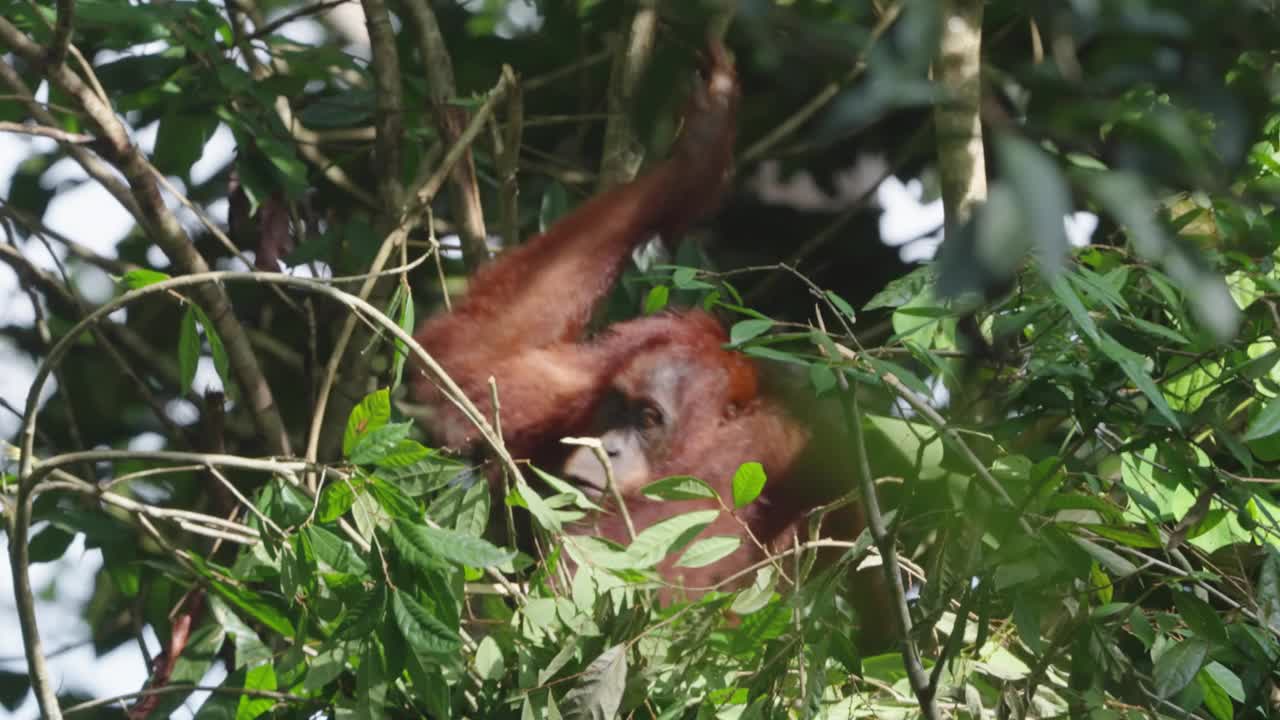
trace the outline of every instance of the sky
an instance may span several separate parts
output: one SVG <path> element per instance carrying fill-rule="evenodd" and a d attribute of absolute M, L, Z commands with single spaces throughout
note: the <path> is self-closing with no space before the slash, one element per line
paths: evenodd
<path fill-rule="evenodd" d="M 98 698 L 139 690 L 146 678 L 143 657 L 136 643 L 127 643 L 98 658 L 87 641 L 90 629 L 80 616 L 102 562 L 99 550 L 85 550 L 80 537 L 60 561 L 31 567 L 45 652 L 61 651 L 49 660 L 56 684 Z M 132 229 L 132 219 L 98 184 L 91 182 L 73 161 L 64 158 L 48 170 L 42 181 L 46 187 L 80 183 L 56 196 L 43 219 L 49 227 L 107 257 L 116 257 L 116 245 Z M 929 260 L 942 240 L 943 209 L 940 200 L 924 200 L 924 183 L 890 176 L 875 188 L 874 201 L 883 211 L 879 223 L 882 238 L 909 262 Z M 783 179 L 766 165 L 748 183 L 767 201 L 792 204 L 835 203 L 860 195 L 873 180 L 884 176 L 883 158 L 860 156 L 837 182 L 837 196 L 824 196 L 812 178 L 801 175 Z M 25 667 L 14 605 L 6 536 L 0 537 L 0 629 L 0 669 L 21 673 Z M 0 398 L 19 410 L 25 405 L 36 362 L 0 338 Z M 0 133 L 0 197 L 7 198 L 15 169 L 34 152 L 48 152 L 52 140 Z M 34 317 L 30 301 L 19 289 L 16 276 L 6 264 L 0 262 L 0 325 L 30 325 Z M 197 183 L 220 171 L 230 160 L 234 145 L 230 131 L 220 126 L 191 173 Z M 112 280 L 100 271 L 88 270 L 76 279 L 90 301 L 103 302 L 114 293 Z M 1076 213 L 1063 220 L 1073 245 L 1086 244 L 1098 222 L 1090 213 Z M 294 22 L 284 30 L 298 42 L 314 42 L 323 31 L 313 21 Z M 22 251 L 46 269 L 54 269 L 53 260 L 37 241 L 25 243 Z M 12 414 L 0 408 L 0 439 L 13 439 L 20 423 Z M 35 700 L 31 695 L 13 715 L 0 708 L 0 718 L 36 718 Z M 210 362 L 204 358 L 197 378 L 196 388 L 218 383 Z M 135 139 L 149 152 L 155 140 L 155 126 L 139 129 Z M 205 209 L 217 222 L 225 221 L 225 202 Z M 132 448 L 155 447 L 158 436 L 137 438 Z M 153 655 L 160 648 L 149 626 L 143 634 Z M 204 682 L 214 685 L 224 677 L 220 666 Z M 149 257 L 161 268 L 167 263 L 155 247 Z M 196 708 L 205 695 L 199 693 L 187 706 Z M 183 220 L 194 227 L 195 219 L 183 210 Z M 50 382 L 41 399 L 46 401 L 55 386 Z M 184 187 L 178 178 L 169 178 L 176 187 Z M 189 710 L 174 717 L 191 717 Z"/>

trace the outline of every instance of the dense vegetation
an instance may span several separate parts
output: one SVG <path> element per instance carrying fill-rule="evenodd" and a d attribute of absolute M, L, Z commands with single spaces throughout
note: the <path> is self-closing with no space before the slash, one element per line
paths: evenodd
<path fill-rule="evenodd" d="M 650 2 L 547 0 L 531 3 L 362 0 L 367 25 L 326 14 L 353 2 L 0 0 L 0 131 L 33 138 L 0 206 L 0 260 L 15 272 L 35 319 L 0 327 L 0 339 L 41 364 L 27 405 L 0 408 L 24 420 L 0 462 L 0 496 L 30 672 L 0 671 L 0 702 L 13 709 L 33 690 L 50 718 L 84 701 L 49 678 L 31 611 L 30 565 L 62 559 L 78 535 L 104 562 L 85 616 L 103 653 L 153 627 L 161 642 L 148 692 L 129 699 L 131 716 L 168 717 L 216 664 L 229 671 L 198 717 L 1000 717 L 1268 717 L 1280 714 L 1280 507 L 1273 489 L 1280 480 L 1280 234 L 1272 199 L 1280 184 L 1280 114 L 1275 106 L 1280 8 L 1268 0 L 1060 2 L 999 0 Z M 508 246 L 535 233 L 600 186 L 626 178 L 670 143 L 689 69 L 709 27 L 724 33 L 744 83 L 735 190 L 719 214 L 672 250 L 628 273 L 609 308 L 610 319 L 700 304 L 726 317 L 734 346 L 766 363 L 866 455 L 879 498 L 850 493 L 881 512 L 890 534 L 836 533 L 822 562 L 814 545 L 760 567 L 744 586 L 660 607 L 651 568 L 669 552 L 705 564 L 733 549 L 736 538 L 692 538 L 707 514 L 677 515 L 623 547 L 562 538 L 562 526 L 591 509 L 583 494 L 551 477 L 513 478 L 504 502 L 493 503 L 480 471 L 423 445 L 401 382 L 416 351 L 404 332 L 458 291 L 495 236 Z M 917 178 L 947 205 L 946 239 L 932 263 L 910 266 L 881 241 L 874 187 L 886 177 Z M 52 205 L 85 182 L 103 186 L 137 223 L 111 251 L 46 226 Z M 868 638 L 895 618 L 856 616 L 854 567 L 900 566 L 906 592 L 889 598 L 913 626 L 884 649 Z M 743 465 L 724 508 L 750 504 L 768 478 Z M 650 488 L 652 498 L 684 498 L 712 492 L 695 478 L 671 478 Z M 544 558 L 507 548 L 502 525 L 530 524 Z M 1087 246 L 1070 244 L 1063 219 L 1081 210 L 1100 218 Z M 194 167 L 229 131 L 236 151 L 215 170 Z M 100 704 L 76 713 L 121 716 L 120 705 Z M 981 74 L 963 73 L 981 39 Z M 568 578 L 561 551 L 580 566 Z"/>

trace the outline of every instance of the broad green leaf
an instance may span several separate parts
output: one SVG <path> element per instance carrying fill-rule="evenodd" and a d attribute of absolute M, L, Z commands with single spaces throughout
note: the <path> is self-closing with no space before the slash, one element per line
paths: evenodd
<path fill-rule="evenodd" d="M 622 701 L 628 675 L 627 646 L 622 644 L 610 647 L 589 664 L 579 677 L 577 685 L 567 693 L 564 699 L 569 717 L 594 720 L 610 720 L 616 717 Z"/>
<path fill-rule="evenodd" d="M 127 272 L 122 276 L 121 281 L 128 289 L 133 290 L 138 289 L 166 280 L 170 279 L 170 276 L 162 272 L 146 269 L 135 269 Z"/>
<path fill-rule="evenodd" d="M 762 491 L 766 483 L 767 479 L 762 465 L 757 462 L 748 462 L 741 465 L 735 473 L 732 482 L 734 506 L 739 509 L 755 501 Z"/>
<path fill-rule="evenodd" d="M 719 510 L 704 510 L 685 513 L 662 520 L 641 531 L 627 549 L 626 554 L 636 568 L 646 568 L 655 565 L 669 553 L 683 546 L 718 517 Z"/>
<path fill-rule="evenodd" d="M 997 158 L 1004 179 L 1015 197 L 1022 214 L 1024 228 L 1031 232 L 1042 271 L 1052 277 L 1060 268 L 1069 248 L 1063 220 L 1071 211 L 1069 190 L 1065 179 L 1053 159 L 1036 145 L 1013 133 L 999 133 L 996 138 Z"/>
<path fill-rule="evenodd" d="M 1072 538 L 1076 543 L 1103 566 L 1109 570 L 1121 580 L 1129 577 L 1137 573 L 1137 567 L 1127 559 L 1111 550 L 1089 540 L 1077 536 Z"/>
<path fill-rule="evenodd" d="M 390 417 L 390 409 L 389 390 L 384 388 L 376 391 L 365 397 L 352 411 L 348 420 L 343 439 L 343 454 L 349 457 L 356 444 L 356 441 L 370 432 L 388 424 Z"/>
<path fill-rule="evenodd" d="M 1180 641 L 1167 648 L 1156 661 L 1152 671 L 1155 692 L 1159 697 L 1168 698 L 1184 688 L 1194 678 L 1203 665 L 1208 653 L 1209 645 L 1206 640 L 1199 638 L 1188 638 Z"/>
<path fill-rule="evenodd" d="M 389 677 L 384 647 L 376 638 L 370 638 L 365 641 L 356 676 L 356 695 L 361 699 L 356 705 L 355 717 L 359 720 L 376 720 L 387 717 L 386 707 L 389 690 L 394 678 Z"/>
<path fill-rule="evenodd" d="M 929 285 L 934 281 L 933 270 L 930 265 L 925 264 L 918 267 L 907 274 L 890 282 L 863 306 L 863 311 L 868 311 L 881 308 L 896 308 L 902 306 L 918 295 Z"/>
<path fill-rule="evenodd" d="M 417 450 L 410 445 L 407 449 L 401 442 L 406 440 L 413 424 L 407 421 L 402 423 L 390 423 L 371 429 L 357 437 L 348 454 L 350 461 L 355 465 L 384 464 L 394 467 L 399 466 L 402 461 L 413 462 L 414 458 L 409 456 L 416 454 Z M 426 453 L 422 452 L 419 457 L 425 457 Z"/>
<path fill-rule="evenodd" d="M 1243 435 L 1246 442 L 1262 439 L 1280 433 L 1280 398 L 1272 398 L 1250 422 L 1247 432 Z"/>
<path fill-rule="evenodd" d="M 767 332 L 774 324 L 772 320 L 762 319 L 747 319 L 735 323 L 730 330 L 730 345 L 738 346 Z"/>
<path fill-rule="evenodd" d="M 1247 697 L 1242 682 L 1237 674 L 1219 662 L 1213 661 L 1206 665 L 1203 671 L 1213 677 L 1215 681 L 1226 693 L 1229 697 L 1238 702 L 1244 702 Z"/>
<path fill-rule="evenodd" d="M 456 630 L 448 626 L 414 598 L 403 591 L 392 592 L 394 618 L 404 638 L 415 652 L 425 657 L 436 657 L 455 658 L 461 646 L 461 640 Z"/>
<path fill-rule="evenodd" d="M 666 308 L 669 300 L 670 290 L 668 286 L 663 285 L 659 285 L 650 289 L 645 299 L 643 311 L 644 315 L 652 315 L 660 312 Z"/>
<path fill-rule="evenodd" d="M 671 476 L 648 484 L 641 489 L 641 493 L 652 499 L 673 501 L 681 500 L 714 499 L 718 496 L 714 489 L 700 479 L 690 476 Z"/>
<path fill-rule="evenodd" d="M 1183 620 L 1197 635 L 1218 648 L 1228 646 L 1229 642 L 1226 629 L 1218 613 L 1207 603 L 1188 591 L 1172 593 L 1175 604 Z"/>
<path fill-rule="evenodd" d="M 1179 420 L 1145 367 L 1146 359 L 1125 347 L 1104 332 L 1098 340 L 1098 348 L 1121 368 L 1134 384 L 1148 399 L 1156 410 L 1176 429 L 1181 427 Z"/>
<path fill-rule="evenodd" d="M 397 520 L 393 527 L 393 542 L 407 556 L 411 554 L 417 557 L 435 555 L 454 563 L 479 568 L 495 566 L 509 561 L 515 556 L 514 551 L 497 547 L 481 538 L 445 529 L 416 524 L 403 520 Z"/>
<path fill-rule="evenodd" d="M 279 634 L 288 637 L 294 636 L 294 628 L 286 615 L 260 595 L 252 590 L 234 586 L 219 581 L 215 578 L 211 582 L 211 586 L 217 594 L 249 616 Z"/>
<path fill-rule="evenodd" d="M 195 312 L 208 342 L 215 369 L 229 395 L 233 386 L 233 379 L 230 369 L 229 358 L 219 334 L 204 312 L 199 306 L 193 304 L 189 307 Z"/>
<path fill-rule="evenodd" d="M 315 553 L 317 559 L 322 565 L 323 570 L 355 575 L 363 575 L 368 572 L 367 566 L 355 547 L 349 541 L 322 527 L 311 525 L 302 530 Z"/>
<path fill-rule="evenodd" d="M 336 480 L 326 485 L 321 493 L 316 516 L 317 521 L 323 523 L 331 522 L 342 516 L 352 507 L 355 497 L 355 492 L 353 488 L 347 481 Z"/>
<path fill-rule="evenodd" d="M 833 291 L 827 290 L 823 294 L 829 302 L 843 315 L 852 323 L 856 322 L 856 313 L 853 307 L 843 298 Z"/>
<path fill-rule="evenodd" d="M 682 555 L 676 563 L 676 567 L 684 567 L 695 568 L 707 566 L 720 560 L 736 551 L 741 545 L 742 541 L 740 537 L 734 536 L 715 536 L 701 539 L 692 544 Z"/>
<path fill-rule="evenodd" d="M 416 329 L 415 310 L 412 290 L 406 285 L 400 285 L 397 290 L 397 294 L 402 298 L 399 307 L 399 312 L 395 315 L 398 325 L 403 331 L 412 336 Z M 391 375 L 393 389 L 401 384 L 403 377 L 403 372 L 409 353 L 409 347 L 397 338 L 395 345 L 396 351 L 394 355 Z"/>
<path fill-rule="evenodd" d="M 266 691 L 271 692 L 277 690 L 277 679 L 274 667 L 270 662 L 248 669 L 244 687 L 249 690 Z M 268 712 L 277 703 L 274 699 L 266 697 L 242 695 L 239 700 L 236 715 L 236 720 L 253 720 Z"/>
<path fill-rule="evenodd" d="M 1204 705 L 1217 720 L 1233 720 L 1234 710 L 1232 703 L 1226 692 L 1206 670 L 1201 670 L 1195 677 L 1204 699 Z"/>
<path fill-rule="evenodd" d="M 752 585 L 738 592 L 730 607 L 731 611 L 739 615 L 744 616 L 754 613 L 766 606 L 772 597 L 778 581 L 778 577 L 775 568 L 770 565 L 762 568 L 758 571 Z"/>
<path fill-rule="evenodd" d="M 1071 316 L 1077 328 L 1095 342 L 1100 342 L 1099 332 L 1095 323 L 1073 288 L 1061 275 L 1050 280 L 1049 285 L 1055 295 L 1067 310 Z"/>
<path fill-rule="evenodd" d="M 192 385 L 197 371 L 201 348 L 195 313 L 189 306 L 183 314 L 180 325 L 178 344 L 178 359 L 180 379 L 179 387 L 180 391 L 186 392 L 193 389 Z"/>
<path fill-rule="evenodd" d="M 501 647 L 492 635 L 486 635 L 480 642 L 476 651 L 474 663 L 477 675 L 483 680 L 490 681 L 495 681 L 501 678 L 505 671 L 505 663 Z"/>

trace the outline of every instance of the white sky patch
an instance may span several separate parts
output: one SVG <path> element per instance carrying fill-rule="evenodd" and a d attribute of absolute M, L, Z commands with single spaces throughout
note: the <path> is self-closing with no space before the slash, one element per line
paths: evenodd
<path fill-rule="evenodd" d="M 224 124 L 220 123 L 205 145 L 201 157 L 191 166 L 190 175 L 192 182 L 198 185 L 206 182 L 228 165 L 232 158 L 235 147 L 234 133 Z"/>
<path fill-rule="evenodd" d="M 74 689 L 94 697 L 104 697 L 141 688 L 147 676 L 140 650 L 135 642 L 126 642 L 102 657 L 97 657 L 90 641 L 91 630 L 81 616 L 82 609 L 92 596 L 94 578 L 103 564 L 100 550 L 85 550 L 84 539 L 81 534 L 75 539 L 65 555 L 55 562 L 32 564 L 30 574 L 35 592 L 37 618 L 53 681 L 54 687 Z M 16 631 L 16 609 L 13 604 L 13 586 L 10 568 L 7 536 L 0 536 L 0 616 L 5 618 L 5 632 L 0 632 L 0 658 L 17 659 L 23 656 L 21 633 Z M 28 694 L 27 699 L 11 717 L 24 718 L 39 717 L 33 695 Z M 23 661 L 0 663 L 0 668 L 21 673 L 26 667 Z M 48 657 L 48 651 L 72 646 L 71 650 Z M 153 633 L 149 645 L 158 649 Z"/>

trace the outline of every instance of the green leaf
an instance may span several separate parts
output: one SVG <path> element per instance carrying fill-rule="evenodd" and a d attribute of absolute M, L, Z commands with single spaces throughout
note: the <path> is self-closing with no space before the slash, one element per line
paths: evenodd
<path fill-rule="evenodd" d="M 370 638 L 365 641 L 356 676 L 356 693 L 360 700 L 356 705 L 354 716 L 359 720 L 378 720 L 387 716 L 386 705 L 390 686 L 394 679 L 389 676 L 383 645 L 375 638 Z"/>
<path fill-rule="evenodd" d="M 1119 366 L 1136 386 L 1148 399 L 1159 413 L 1176 429 L 1182 428 L 1178 418 L 1145 368 L 1144 364 L 1146 359 L 1125 347 L 1105 333 L 1100 333 L 1098 344 L 1099 349 Z"/>
<path fill-rule="evenodd" d="M 133 290 L 139 289 L 162 281 L 170 279 L 170 276 L 162 272 L 146 269 L 135 269 L 125 273 L 121 279 L 121 281 L 128 289 Z"/>
<path fill-rule="evenodd" d="M 321 570 L 354 575 L 365 575 L 368 571 L 367 565 L 354 546 L 349 541 L 322 527 L 312 525 L 305 527 L 302 531 L 314 551 L 317 560 L 322 563 Z"/>
<path fill-rule="evenodd" d="M 682 475 L 664 478 L 644 486 L 641 490 L 642 494 L 650 498 L 660 500 L 685 500 L 714 499 L 718 497 L 716 491 L 703 481 L 695 477 Z"/>
<path fill-rule="evenodd" d="M 406 440 L 412 428 L 412 422 L 399 423 L 390 423 L 371 430 L 357 438 L 349 456 L 352 463 L 359 465 L 378 464 L 393 467 L 402 467 L 426 456 L 426 448 L 415 442 Z"/>
<path fill-rule="evenodd" d="M 1062 276 L 1057 276 L 1050 281 L 1049 285 L 1054 294 L 1068 311 L 1077 327 L 1095 342 L 1100 342 L 1099 332 L 1095 323 L 1073 288 Z"/>
<path fill-rule="evenodd" d="M 1074 542 L 1083 549 L 1103 566 L 1121 579 L 1127 578 L 1137 573 L 1137 566 L 1115 552 L 1089 540 L 1079 537 L 1073 537 Z"/>
<path fill-rule="evenodd" d="M 918 295 L 934 281 L 933 268 L 929 265 L 922 265 L 907 274 L 890 282 L 863 306 L 863 311 L 868 311 L 881 308 L 896 308 L 905 304 Z"/>
<path fill-rule="evenodd" d="M 196 312 L 189 306 L 181 318 L 178 345 L 178 359 L 180 375 L 179 391 L 184 392 L 193 389 L 192 385 L 196 374 L 201 348 L 196 319 Z"/>
<path fill-rule="evenodd" d="M 1261 439 L 1280 433 L 1280 398 L 1272 398 L 1252 420 L 1243 439 L 1247 442 Z"/>
<path fill-rule="evenodd" d="M 739 509 L 753 502 L 761 493 L 766 483 L 767 479 L 762 465 L 757 462 L 748 462 L 741 465 L 735 473 L 732 482 L 732 487 L 734 506 Z"/>
<path fill-rule="evenodd" d="M 33 563 L 40 563 L 51 562 L 62 558 L 74 538 L 74 534 L 54 525 L 47 525 L 33 536 L 29 541 L 29 561 Z"/>
<path fill-rule="evenodd" d="M 547 186 L 542 196 L 538 215 L 539 230 L 544 233 L 561 217 L 568 211 L 569 202 L 566 188 L 559 181 L 552 181 Z"/>
<path fill-rule="evenodd" d="M 249 690 L 266 691 L 275 691 L 277 687 L 277 680 L 274 666 L 270 662 L 247 669 L 244 687 Z M 269 711 L 275 705 L 276 701 L 267 697 L 254 697 L 246 694 L 240 697 L 236 713 L 236 720 L 254 720 Z"/>
<path fill-rule="evenodd" d="M 1207 664 L 1203 671 L 1211 676 L 1230 698 L 1238 702 L 1244 702 L 1247 697 L 1241 680 L 1238 675 L 1219 662 L 1214 661 Z"/>
<path fill-rule="evenodd" d="M 634 568 L 647 568 L 656 564 L 671 552 L 682 547 L 718 517 L 719 510 L 701 510 L 682 514 L 662 520 L 642 530 L 626 550 L 626 555 Z"/>
<path fill-rule="evenodd" d="M 209 345 L 215 369 L 228 393 L 230 394 L 233 382 L 230 370 L 229 358 L 219 334 L 204 312 L 199 306 L 193 304 L 189 306 L 196 314 Z"/>
<path fill-rule="evenodd" d="M 647 295 L 644 303 L 643 314 L 648 315 L 652 315 L 660 312 L 666 308 L 669 302 L 670 288 L 664 285 L 659 285 L 650 289 Z"/>
<path fill-rule="evenodd" d="M 461 647 L 461 639 L 456 630 L 449 627 L 410 595 L 403 591 L 395 591 L 393 595 L 393 613 L 397 626 L 410 647 L 417 653 L 425 657 L 434 657 L 455 658 Z"/>
<path fill-rule="evenodd" d="M 230 585 L 213 578 L 211 585 L 217 594 L 255 620 L 281 635 L 291 637 L 295 633 L 292 624 L 282 612 L 259 594 L 251 590 Z"/>
<path fill-rule="evenodd" d="M 1016 198 L 1024 219 L 1024 227 L 1031 232 L 1042 271 L 1051 276 L 1059 270 L 1069 248 L 1064 225 L 1064 218 L 1071 211 L 1069 190 L 1065 179 L 1053 159 L 1037 146 L 1017 135 L 1009 133 L 999 133 L 996 138 L 997 158 L 1004 179 Z"/>
<path fill-rule="evenodd" d="M 730 345 L 738 346 L 768 331 L 774 324 L 772 320 L 764 319 L 747 319 L 735 323 L 730 330 Z"/>
<path fill-rule="evenodd" d="M 1154 690 L 1159 697 L 1168 698 L 1186 687 L 1201 669 L 1207 656 L 1209 648 L 1208 642 L 1200 638 L 1190 638 L 1178 642 L 1167 649 L 1156 661 L 1153 668 Z"/>
<path fill-rule="evenodd" d="M 353 487 L 348 482 L 341 480 L 336 480 L 325 486 L 320 497 L 316 518 L 320 523 L 330 523 L 343 515 L 353 506 L 355 494 Z"/>
<path fill-rule="evenodd" d="M 495 681 L 501 678 L 505 671 L 505 663 L 501 647 L 492 635 L 486 635 L 479 643 L 475 656 L 475 666 L 477 674 L 482 680 Z"/>
<path fill-rule="evenodd" d="M 766 566 L 758 571 L 752 585 L 738 592 L 730 606 L 730 610 L 740 616 L 750 615 L 765 607 L 772 598 L 778 579 L 777 572 L 773 566 Z"/>
<path fill-rule="evenodd" d="M 403 294 L 399 308 L 400 312 L 396 317 L 398 326 L 411 337 L 416 330 L 415 308 L 411 289 L 406 285 L 401 285 L 397 292 Z M 403 378 L 403 372 L 409 353 L 409 348 L 403 341 L 396 339 L 395 344 L 396 351 L 394 355 L 391 377 L 392 377 L 392 388 L 398 387 L 401 383 Z"/>
<path fill-rule="evenodd" d="M 187 176 L 192 166 L 203 154 L 204 148 L 218 126 L 218 117 L 212 113 L 193 114 L 169 111 L 161 119 L 158 127 L 153 158 L 153 162 L 160 171 L 167 175 Z"/>
<path fill-rule="evenodd" d="M 1206 670 L 1201 670 L 1196 676 L 1196 680 L 1204 700 L 1204 705 L 1217 720 L 1233 720 L 1234 710 L 1231 700 L 1225 691 Z"/>
<path fill-rule="evenodd" d="M 1175 604 L 1184 622 L 1195 632 L 1197 636 L 1209 642 L 1213 647 L 1227 647 L 1229 643 L 1226 629 L 1218 613 L 1207 603 L 1188 591 L 1172 593 Z"/>
<path fill-rule="evenodd" d="M 843 298 L 832 291 L 828 290 L 824 292 L 825 298 L 842 314 L 852 323 L 856 322 L 856 313 L 853 307 Z"/>
<path fill-rule="evenodd" d="M 516 555 L 513 550 L 499 548 L 481 538 L 445 529 L 416 524 L 398 519 L 392 527 L 393 544 L 412 562 L 420 567 L 429 567 L 435 564 L 429 561 L 422 562 L 424 558 L 438 557 L 453 563 L 478 568 L 492 567 L 509 561 Z"/>
<path fill-rule="evenodd" d="M 343 439 L 343 454 L 349 457 L 356 444 L 356 441 L 370 432 L 387 424 L 390 418 L 390 409 L 389 390 L 384 388 L 376 391 L 365 397 L 352 411 L 349 417 Z"/>
<path fill-rule="evenodd" d="M 714 536 L 698 540 L 685 551 L 676 563 L 676 567 L 684 567 L 695 568 L 707 566 L 720 560 L 736 551 L 741 545 L 742 540 L 737 536 Z"/>
<path fill-rule="evenodd" d="M 628 675 L 627 646 L 620 643 L 607 649 L 593 661 L 580 675 L 578 684 L 566 694 L 564 700 L 570 711 L 570 717 L 597 720 L 608 720 L 616 717 L 622 701 Z"/>

